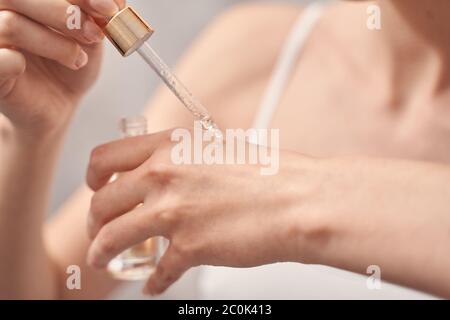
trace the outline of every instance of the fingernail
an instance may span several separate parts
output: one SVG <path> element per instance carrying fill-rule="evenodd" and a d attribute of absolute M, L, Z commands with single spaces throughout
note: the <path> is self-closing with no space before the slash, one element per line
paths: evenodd
<path fill-rule="evenodd" d="M 87 54 L 84 50 L 80 50 L 79 54 L 75 62 L 75 65 L 76 69 L 80 69 L 84 67 L 88 62 L 89 59 Z"/>
<path fill-rule="evenodd" d="M 86 39 L 91 42 L 100 42 L 104 39 L 104 35 L 101 29 L 93 22 L 89 20 L 87 20 L 83 25 L 83 34 Z"/>
<path fill-rule="evenodd" d="M 119 7 L 118 6 L 115 2 L 114 0 L 89 0 L 91 7 L 99 13 L 104 15 L 108 17 L 112 16 L 119 11 Z"/>

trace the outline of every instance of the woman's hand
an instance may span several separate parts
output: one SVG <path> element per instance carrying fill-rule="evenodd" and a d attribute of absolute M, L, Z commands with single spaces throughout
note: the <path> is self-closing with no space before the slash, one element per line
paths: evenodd
<path fill-rule="evenodd" d="M 33 135 L 53 129 L 67 122 L 79 100 L 94 81 L 99 71 L 101 59 L 101 43 L 103 35 L 93 18 L 100 19 L 113 14 L 119 7 L 124 5 L 125 0 L 22 0 L 18 1 L 0 0 L 0 111 L 7 116 L 15 127 Z M 69 30 L 67 23 L 69 15 L 67 11 L 70 5 L 77 5 L 82 9 L 80 29 Z"/>
<path fill-rule="evenodd" d="M 295 175 L 307 179 L 301 167 L 314 167 L 314 161 L 298 155 L 283 154 L 279 173 L 272 176 L 261 176 L 259 165 L 174 165 L 171 160 L 171 150 L 175 144 L 170 139 L 171 130 L 157 134 L 127 139 L 100 146 L 93 151 L 87 178 L 89 186 L 96 192 L 92 200 L 88 226 L 90 236 L 94 240 L 89 251 L 88 264 L 98 268 L 104 268 L 110 260 L 124 250 L 151 237 L 162 236 L 170 240 L 170 245 L 145 290 L 151 294 L 161 293 L 191 267 L 201 265 L 248 267 L 282 261 L 291 261 L 298 258 L 298 237 L 308 228 L 307 217 L 302 217 L 303 224 L 300 229 L 297 224 L 298 214 L 299 192 L 304 192 L 315 185 L 311 179 L 308 187 L 297 188 Z M 113 182 L 107 183 L 115 172 L 123 173 Z"/>

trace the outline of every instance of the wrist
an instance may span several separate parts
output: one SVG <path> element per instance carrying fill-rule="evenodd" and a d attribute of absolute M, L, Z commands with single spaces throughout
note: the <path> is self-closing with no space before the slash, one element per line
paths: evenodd
<path fill-rule="evenodd" d="M 297 208 L 297 214 L 294 222 L 298 231 L 294 233 L 295 237 L 297 261 L 310 264 L 327 265 L 347 269 L 351 269 L 348 265 L 349 256 L 355 255 L 367 238 L 367 233 L 371 232 L 375 238 L 375 230 L 370 230 L 368 220 L 381 219 L 376 208 L 384 201 L 381 195 L 386 193 L 386 186 L 384 182 L 387 178 L 385 170 L 377 170 L 377 166 L 370 159 L 346 158 L 331 158 L 327 159 L 315 160 L 315 165 L 308 170 L 309 174 L 303 174 L 303 184 L 311 184 L 300 196 Z M 381 179 L 382 183 L 376 179 Z"/>
<path fill-rule="evenodd" d="M 311 264 L 329 264 L 329 254 L 340 235 L 342 222 L 342 212 L 348 212 L 352 210 L 349 206 L 352 202 L 345 199 L 351 192 L 347 187 L 355 185 L 351 181 L 352 175 L 344 161 L 336 161 L 332 159 L 309 159 L 296 162 L 301 164 L 295 168 L 295 173 L 292 173 L 290 179 L 296 182 L 295 188 L 296 192 L 294 204 L 288 215 L 288 226 L 285 232 L 285 243 L 289 244 L 289 261 Z"/>
<path fill-rule="evenodd" d="M 63 135 L 66 131 L 75 112 L 76 108 L 79 103 L 79 99 L 71 98 L 53 105 L 49 105 L 45 107 L 41 106 L 35 108 L 16 107 L 20 111 L 15 112 L 11 112 L 14 108 L 10 106 L 4 110 L 4 115 L 0 117 L 0 126 L 6 126 L 6 131 L 9 131 L 27 141 L 39 141 L 43 139 L 54 138 Z M 1 122 L 3 116 L 5 119 Z"/>
<path fill-rule="evenodd" d="M 8 142 L 24 144 L 39 144 L 46 141 L 53 141 L 61 139 L 65 134 L 69 125 L 70 121 L 72 117 L 72 113 L 63 115 L 59 114 L 57 118 L 45 117 L 41 117 L 25 123 L 18 121 L 17 122 L 9 121 L 6 117 L 4 121 L 0 121 L 0 125 L 2 132 L 2 140 Z"/>
<path fill-rule="evenodd" d="M 19 153 L 47 154 L 53 153 L 53 150 L 58 150 L 62 142 L 67 130 L 67 125 L 61 125 L 48 127 L 44 130 L 43 128 L 38 130 L 18 127 L 13 125 L 6 118 L 2 119 L 0 114 L 0 143 L 3 153 L 3 157 L 2 158 Z"/>

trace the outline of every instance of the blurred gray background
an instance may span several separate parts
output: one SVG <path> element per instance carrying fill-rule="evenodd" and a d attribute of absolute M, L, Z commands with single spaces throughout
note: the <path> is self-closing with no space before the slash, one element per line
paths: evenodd
<path fill-rule="evenodd" d="M 84 101 L 70 129 L 59 166 L 51 206 L 53 212 L 84 180 L 85 172 L 90 152 L 96 145 L 118 138 L 117 122 L 121 117 L 140 113 L 160 82 L 156 77 L 136 54 L 124 60 L 108 42 L 106 48 L 106 55 L 100 79 Z M 213 18 L 228 7 L 247 0 L 133 0 L 129 1 L 153 26 L 157 31 L 152 39 L 152 45 L 170 65 L 174 65 L 196 36 Z M 423 298 L 423 295 L 386 285 L 382 292 L 375 294 L 364 288 L 365 278 L 361 278 L 353 287 L 346 282 L 338 282 L 345 287 L 341 296 L 332 295 L 333 298 Z M 322 278 L 321 273 L 317 273 L 317 277 L 299 285 L 305 286 L 305 295 L 298 298 L 329 298 L 326 285 Z M 139 298 L 140 284 L 130 286 L 117 294 L 115 298 Z M 185 291 L 184 297 L 193 298 L 188 285 L 179 284 L 174 290 Z M 288 2 L 306 3 L 310 0 L 292 0 Z"/>

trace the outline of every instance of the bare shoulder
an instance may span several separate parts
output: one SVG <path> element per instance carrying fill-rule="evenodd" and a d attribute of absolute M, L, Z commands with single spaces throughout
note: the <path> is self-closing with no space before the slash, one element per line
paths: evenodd
<path fill-rule="evenodd" d="M 265 3 L 258 2 L 256 3 L 246 3 L 233 6 L 214 19 L 204 33 L 202 37 L 199 38 L 199 42 L 206 40 L 210 41 L 214 39 L 223 47 L 234 48 L 258 44 L 258 46 L 252 48 L 258 49 L 267 44 L 276 44 L 291 27 L 292 23 L 298 16 L 302 9 L 298 6 L 289 4 L 282 4 L 269 2 Z"/>
<path fill-rule="evenodd" d="M 223 75 L 224 69 L 230 69 L 239 72 L 252 72 L 256 69 L 267 65 L 271 66 L 278 55 L 288 33 L 299 14 L 301 7 L 287 4 L 267 3 L 257 3 L 249 3 L 233 6 L 214 19 L 209 26 L 195 42 L 186 57 L 191 65 L 199 64 L 203 65 L 208 62 L 207 68 L 208 72 L 216 71 Z"/>
<path fill-rule="evenodd" d="M 213 19 L 207 27 L 197 38 L 181 60 L 177 69 L 177 74 L 211 111 L 220 124 L 223 119 L 227 127 L 227 118 L 233 118 L 235 124 L 237 115 L 242 123 L 236 124 L 244 126 L 253 117 L 255 110 L 255 97 L 260 96 L 266 82 L 272 71 L 283 44 L 296 19 L 302 10 L 300 6 L 272 2 L 266 3 L 256 2 L 236 5 L 231 7 Z M 149 117 L 155 119 L 154 129 L 161 130 L 169 126 L 186 125 L 191 118 L 181 112 L 177 103 L 166 89 L 162 88 L 153 101 Z"/>

